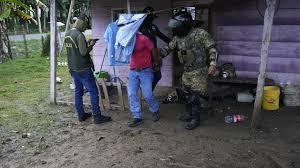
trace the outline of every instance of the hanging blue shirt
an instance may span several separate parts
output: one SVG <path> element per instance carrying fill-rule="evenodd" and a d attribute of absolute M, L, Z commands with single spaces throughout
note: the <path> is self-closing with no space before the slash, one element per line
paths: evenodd
<path fill-rule="evenodd" d="M 123 64 L 125 63 L 116 62 L 115 57 L 116 51 L 115 53 L 115 48 L 116 36 L 118 31 L 118 27 L 117 22 L 112 22 L 114 23 L 109 24 L 104 34 L 104 39 L 107 44 L 107 50 L 108 60 L 108 64 L 111 66 L 116 66 L 125 65 Z M 125 64 L 126 66 L 127 64 L 127 63 Z"/>
<path fill-rule="evenodd" d="M 132 55 L 135 44 L 136 36 L 137 31 L 138 33 L 139 28 L 143 22 L 147 15 L 145 14 L 121 14 L 119 17 L 117 24 L 120 26 L 117 33 L 116 37 L 115 48 L 115 60 L 116 62 L 125 63 L 129 64 L 130 62 L 131 55 Z"/>
<path fill-rule="evenodd" d="M 130 63 L 130 59 L 135 45 L 136 38 L 136 34 L 140 26 L 143 22 L 146 17 L 146 14 L 120 14 L 119 19 L 115 22 L 109 24 L 104 34 L 104 38 L 107 43 L 108 46 L 107 51 L 108 49 L 109 66 L 127 65 Z"/>

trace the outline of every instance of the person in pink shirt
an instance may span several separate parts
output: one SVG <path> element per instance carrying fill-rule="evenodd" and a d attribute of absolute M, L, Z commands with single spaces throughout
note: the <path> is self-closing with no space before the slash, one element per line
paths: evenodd
<path fill-rule="evenodd" d="M 133 116 L 133 120 L 129 123 L 129 127 L 134 127 L 140 125 L 142 122 L 142 114 L 139 101 L 138 92 L 139 88 L 141 87 L 142 92 L 145 99 L 148 104 L 150 113 L 152 111 L 152 120 L 155 122 L 160 119 L 159 110 L 159 105 L 156 99 L 154 98 L 152 90 L 153 73 L 153 69 L 159 68 L 158 54 L 157 50 L 154 46 L 150 39 L 146 36 L 141 34 L 142 33 L 137 33 L 136 37 L 136 41 L 132 56 L 131 55 L 130 67 L 128 84 L 127 88 L 130 108 Z"/>

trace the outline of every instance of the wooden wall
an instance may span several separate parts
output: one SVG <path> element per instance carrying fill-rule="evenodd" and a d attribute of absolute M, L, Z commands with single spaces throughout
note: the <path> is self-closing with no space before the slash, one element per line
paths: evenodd
<path fill-rule="evenodd" d="M 263 19 L 258 12 L 257 9 L 256 1 L 246 1 L 230 0 L 225 3 L 221 3 L 217 5 L 217 35 L 218 47 L 220 54 L 219 64 L 226 62 L 233 62 L 237 69 L 237 73 L 241 76 L 256 77 L 258 74 L 260 59 L 260 52 L 263 27 Z M 278 12 L 276 13 L 274 23 L 272 35 L 272 42 L 270 48 L 270 54 L 267 72 L 267 77 L 273 79 L 278 83 L 284 83 L 288 82 L 300 84 L 300 4 L 300 0 L 281 0 L 281 3 Z"/>
<path fill-rule="evenodd" d="M 95 66 L 96 70 L 100 70 L 101 63 L 103 59 L 104 51 L 105 53 L 106 44 L 103 39 L 104 31 L 105 33 L 106 28 L 111 21 L 111 9 L 121 8 L 126 9 L 127 5 L 125 0 L 92 0 L 91 2 L 92 24 L 93 38 L 99 38 L 100 40 L 96 45 L 93 50 Z M 146 0 L 131 0 L 131 9 L 139 8 L 142 9 L 146 6 L 152 6 L 157 10 L 166 9 L 171 7 L 171 0 L 158 1 Z M 164 59 L 162 71 L 163 75 L 163 80 L 160 81 L 159 85 L 168 86 L 172 86 L 173 75 L 172 74 L 172 57 L 168 57 Z M 171 34 L 167 25 L 170 14 L 169 12 L 163 12 L 158 14 L 159 18 L 155 20 L 155 24 L 159 27 L 161 31 L 171 37 Z M 116 72 L 117 76 L 121 77 L 123 81 L 127 81 L 128 66 L 116 66 Z M 107 65 L 107 59 L 105 59 L 103 69 L 109 71 L 110 74 L 113 74 L 113 67 Z M 161 46 L 166 45 L 162 41 L 158 40 L 158 45 Z"/>

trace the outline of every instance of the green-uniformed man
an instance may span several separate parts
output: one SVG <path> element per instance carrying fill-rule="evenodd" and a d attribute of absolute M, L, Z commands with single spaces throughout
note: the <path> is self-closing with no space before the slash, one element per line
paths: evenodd
<path fill-rule="evenodd" d="M 177 90 L 178 97 L 186 104 L 186 109 L 188 116 L 186 119 L 187 123 L 185 128 L 190 130 L 196 128 L 200 123 L 200 105 L 201 97 L 206 94 L 207 82 L 207 76 L 215 73 L 218 54 L 215 47 L 215 43 L 209 34 L 205 30 L 198 28 L 192 28 L 192 17 L 190 13 L 183 11 L 176 14 L 169 22 L 169 27 L 171 27 L 175 36 L 170 43 L 166 47 L 161 49 L 161 55 L 165 56 L 169 55 L 170 51 L 177 51 L 177 53 L 180 63 L 182 63 L 184 67 L 184 71 L 181 79 L 182 84 L 181 88 Z"/>
<path fill-rule="evenodd" d="M 73 26 L 73 28 L 68 31 L 65 36 L 65 40 L 64 40 L 67 51 L 68 65 L 69 71 L 74 81 L 75 85 L 75 104 L 76 110 L 78 114 L 78 118 L 80 122 L 84 121 L 92 115 L 85 112 L 83 106 L 83 92 L 84 86 L 89 91 L 92 107 L 92 114 L 95 124 L 98 124 L 111 121 L 111 117 L 106 116 L 102 115 L 99 105 L 99 100 L 98 91 L 95 79 L 92 71 L 93 65 L 91 58 L 89 54 L 95 44 L 97 40 L 92 40 L 87 42 L 83 32 L 90 26 L 88 17 L 85 15 L 80 16 Z"/>

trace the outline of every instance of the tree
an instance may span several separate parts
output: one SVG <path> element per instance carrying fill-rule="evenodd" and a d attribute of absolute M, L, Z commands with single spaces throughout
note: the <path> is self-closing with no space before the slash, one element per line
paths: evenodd
<path fill-rule="evenodd" d="M 12 58 L 12 52 L 11 54 L 10 44 L 8 36 L 6 24 L 5 20 L 11 18 L 18 17 L 22 23 L 24 23 L 30 21 L 35 21 L 31 18 L 32 17 L 25 12 L 30 10 L 30 8 L 19 0 L 2 0 L 0 3 L 0 62 L 3 62 L 5 59 Z"/>

